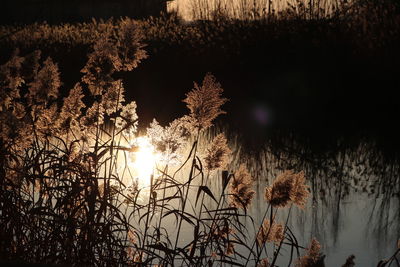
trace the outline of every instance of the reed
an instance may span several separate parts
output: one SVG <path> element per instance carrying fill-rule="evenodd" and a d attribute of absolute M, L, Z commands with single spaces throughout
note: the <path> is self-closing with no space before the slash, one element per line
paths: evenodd
<path fill-rule="evenodd" d="M 327 5 L 328 1 L 311 0 L 306 2 L 299 0 L 292 3 L 280 11 L 274 8 L 269 11 L 264 11 L 259 14 L 250 10 L 254 8 L 248 1 L 240 0 L 247 3 L 239 6 L 238 16 L 230 16 L 228 10 L 223 9 L 226 5 L 216 0 L 216 8 L 221 11 L 215 12 L 206 10 L 200 14 L 196 14 L 194 19 L 186 22 L 174 12 L 137 21 L 146 33 L 145 40 L 153 54 L 176 46 L 189 50 L 201 52 L 210 48 L 217 48 L 223 45 L 228 52 L 234 53 L 245 44 L 249 42 L 265 42 L 265 40 L 287 40 L 288 35 L 302 43 L 298 33 L 307 33 L 310 29 L 316 34 L 312 37 L 321 40 L 322 44 L 326 40 L 340 45 L 344 42 L 352 46 L 356 44 L 356 51 L 373 50 L 384 47 L 398 40 L 400 25 L 398 14 L 399 6 L 389 1 L 360 1 L 332 2 L 333 8 L 321 7 L 321 5 Z M 60 53 L 66 49 L 83 48 L 87 49 L 93 45 L 93 41 L 105 34 L 109 33 L 115 37 L 124 20 L 120 19 L 100 20 L 93 19 L 89 22 L 79 23 L 66 23 L 58 25 L 50 25 L 46 23 L 36 23 L 28 25 L 0 25 L 0 43 L 5 47 L 36 48 L 54 50 Z M 196 5 L 204 5 L 207 9 L 208 1 L 194 0 Z M 242 6 L 249 6 L 250 11 L 241 11 Z M 259 3 L 264 8 L 267 4 L 263 0 Z M 203 8 L 196 8 L 197 12 Z"/>
<path fill-rule="evenodd" d="M 138 22 L 127 19 L 119 21 L 119 28 L 106 31 L 93 45 L 86 64 L 82 69 L 82 79 L 65 95 L 60 94 L 61 81 L 58 66 L 51 58 L 44 58 L 39 50 L 25 56 L 16 51 L 0 69 L 0 260 L 20 260 L 35 263 L 112 266 L 170 265 L 201 266 L 208 264 L 274 266 L 284 249 L 289 251 L 289 266 L 299 256 L 300 246 L 288 222 L 293 208 L 304 206 L 309 196 L 304 172 L 280 171 L 272 184 L 266 187 L 262 222 L 257 222 L 249 215 L 248 210 L 255 196 L 254 183 L 256 179 L 245 164 L 228 165 L 233 158 L 228 138 L 217 131 L 213 140 L 205 138 L 218 116 L 224 114 L 222 107 L 228 100 L 222 96 L 223 88 L 212 74 L 207 74 L 201 84 L 196 84 L 183 100 L 189 110 L 188 114 L 162 127 L 155 119 L 143 134 L 137 131 L 138 119 L 135 102 L 126 102 L 123 81 L 115 78 L 118 73 L 132 71 L 148 56 L 144 50 L 142 27 Z M 318 241 L 313 240 L 304 257 L 298 260 L 299 264 L 321 260 Z M 277 218 L 285 209 L 289 209 L 284 222 L 278 222 Z M 219 184 L 218 190 L 212 187 L 212 183 Z"/>
<path fill-rule="evenodd" d="M 140 265 L 155 264 L 168 265 L 219 262 L 226 264 L 241 262 L 235 247 L 246 247 L 245 229 L 241 209 L 246 210 L 253 196 L 252 179 L 242 165 L 233 177 L 227 193 L 222 190 L 216 210 L 206 204 L 206 199 L 217 200 L 207 183 L 216 177 L 209 174 L 227 166 L 229 150 L 226 138 L 220 133 L 207 149 L 207 154 L 201 159 L 198 151 L 200 134 L 212 126 L 215 118 L 224 113 L 220 107 L 228 100 L 222 97 L 223 88 L 211 74 L 206 75 L 201 85 L 196 84 L 184 100 L 190 113 L 163 128 L 155 120 L 147 130 L 147 137 L 139 137 L 135 102 L 125 103 L 123 83 L 113 77 L 116 72 L 131 71 L 146 57 L 140 29 L 135 21 L 123 20 L 114 39 L 109 32 L 95 43 L 82 72 L 82 80 L 75 85 L 63 99 L 59 93 L 61 82 L 58 66 L 51 58 L 43 59 L 39 50 L 23 57 L 17 50 L 8 62 L 1 66 L 1 180 L 1 259 L 17 259 L 33 262 L 82 265 Z M 181 235 L 188 226 L 194 233 L 193 240 L 182 242 Z M 183 147 L 191 147 L 186 159 L 182 159 Z M 168 226 L 172 222 L 178 226 L 174 234 Z M 151 159 L 157 154 L 157 163 Z M 133 167 L 135 161 L 141 164 Z M 208 176 L 204 180 L 205 169 Z"/>

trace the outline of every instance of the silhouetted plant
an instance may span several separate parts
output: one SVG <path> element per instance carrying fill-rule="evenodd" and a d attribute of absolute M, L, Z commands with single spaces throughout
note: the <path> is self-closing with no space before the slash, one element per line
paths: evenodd
<path fill-rule="evenodd" d="M 104 23 L 86 63 L 82 69 L 83 77 L 63 98 L 59 92 L 62 82 L 57 64 L 50 58 L 43 59 L 40 51 L 22 57 L 16 50 L 8 62 L 0 67 L 0 259 L 59 264 L 83 265 L 130 266 L 157 264 L 164 266 L 173 265 L 204 265 L 209 264 L 275 266 L 282 247 L 289 248 L 291 265 L 295 253 L 301 248 L 288 224 L 293 206 L 304 207 L 310 194 L 304 172 L 284 171 L 291 158 L 284 152 L 268 151 L 277 167 L 276 179 L 265 190 L 266 207 L 260 212 L 264 216 L 258 225 L 247 212 L 256 193 L 253 185 L 256 180 L 246 164 L 228 164 L 233 154 L 228 138 L 219 132 L 202 147 L 201 141 L 218 116 L 225 113 L 220 107 L 228 100 L 222 96 L 223 90 L 213 75 L 207 74 L 201 84 L 195 84 L 184 100 L 189 110 L 188 114 L 163 127 L 155 119 L 148 128 L 146 138 L 137 132 L 138 119 L 135 101 L 126 103 L 123 82 L 115 78 L 117 72 L 131 71 L 146 57 L 140 23 L 125 18 L 115 29 L 113 24 Z M 323 260 L 318 242 L 313 239 L 305 255 L 296 262 L 297 266 L 311 266 Z M 321 172 L 331 173 L 330 165 L 344 167 L 345 155 L 336 155 L 333 161 L 318 162 Z M 339 200 L 345 194 L 349 181 L 340 180 Z M 287 208 L 286 221 L 277 222 L 278 215 Z M 310 165 L 302 162 L 294 169 L 307 169 Z M 140 169 L 146 167 L 147 180 L 140 176 Z M 216 181 L 219 185 L 218 190 L 208 185 Z M 319 182 L 313 180 L 310 187 L 317 188 Z M 134 162 L 140 162 L 141 166 L 131 167 Z M 156 164 L 151 158 L 157 154 Z"/>

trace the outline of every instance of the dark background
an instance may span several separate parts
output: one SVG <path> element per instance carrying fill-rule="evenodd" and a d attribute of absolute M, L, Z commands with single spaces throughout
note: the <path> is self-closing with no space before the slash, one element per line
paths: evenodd
<path fill-rule="evenodd" d="M 159 15 L 161 12 L 166 12 L 166 2 L 169 0 L 2 0 L 0 6 L 0 24 L 12 24 L 31 23 L 45 21 L 49 23 L 72 22 L 90 21 L 92 17 L 98 19 L 107 19 L 111 17 L 129 16 L 135 18 L 140 18 Z"/>

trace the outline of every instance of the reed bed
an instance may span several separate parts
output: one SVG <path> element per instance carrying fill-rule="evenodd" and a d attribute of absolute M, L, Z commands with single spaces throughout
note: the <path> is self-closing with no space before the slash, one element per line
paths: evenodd
<path fill-rule="evenodd" d="M 223 46 L 225 51 L 232 54 L 252 43 L 279 40 L 301 43 L 302 35 L 314 35 L 311 37 L 321 41 L 328 40 L 339 45 L 346 43 L 356 46 L 355 50 L 360 51 L 381 48 L 398 41 L 400 22 L 398 13 L 399 7 L 390 1 L 344 1 L 335 4 L 334 12 L 319 14 L 321 8 L 315 7 L 318 1 L 310 1 L 306 3 L 302 1 L 297 1 L 283 10 L 266 15 L 252 16 L 240 19 L 228 16 L 222 11 L 202 16 L 190 22 L 185 22 L 174 12 L 138 21 L 145 33 L 144 39 L 153 53 L 177 46 L 181 49 L 189 49 L 192 53 Z M 0 42 L 3 47 L 38 48 L 58 49 L 58 52 L 76 47 L 90 47 L 98 37 L 110 32 L 115 34 L 121 26 L 122 19 L 111 19 L 106 21 L 92 19 L 92 21 L 83 23 L 52 25 L 45 23 L 37 23 L 29 25 L 0 25 Z"/>
<path fill-rule="evenodd" d="M 213 75 L 207 74 L 201 83 L 195 83 L 184 99 L 189 113 L 163 127 L 155 119 L 143 133 L 139 134 L 137 128 L 136 102 L 125 102 L 123 82 L 115 77 L 118 73 L 132 71 L 147 57 L 143 43 L 144 37 L 140 23 L 124 18 L 115 29 L 106 28 L 93 45 L 86 64 L 82 70 L 82 79 L 64 96 L 59 93 L 61 82 L 58 66 L 51 58 L 42 56 L 40 50 L 23 56 L 16 50 L 8 62 L 0 67 L 1 83 L 0 102 L 0 256 L 2 260 L 20 260 L 33 263 L 109 266 L 175 265 L 196 266 L 212 265 L 261 266 L 275 266 L 280 257 L 285 257 L 288 266 L 315 266 L 323 260 L 320 244 L 314 239 L 307 245 L 299 244 L 288 222 L 293 210 L 303 208 L 309 198 L 310 190 L 305 174 L 298 165 L 291 170 L 280 170 L 265 188 L 261 223 L 257 222 L 249 215 L 248 210 L 255 196 L 254 183 L 256 179 L 246 164 L 229 164 L 233 153 L 229 146 L 229 141 L 221 131 L 207 139 L 203 139 L 218 116 L 224 114 L 222 107 L 226 102 L 222 87 Z M 215 189 L 211 183 L 219 183 Z M 396 253 L 390 260 L 395 261 Z"/>
<path fill-rule="evenodd" d="M 222 16 L 244 20 L 248 20 L 266 18 L 268 19 L 275 16 L 280 16 L 285 13 L 298 14 L 311 19 L 318 18 L 327 17 L 331 15 L 341 8 L 346 5 L 350 5 L 350 3 L 344 2 L 324 0 L 325 1 L 300 1 L 302 0 L 286 1 L 256 0 L 235 0 L 231 1 L 223 0 L 179 0 L 169 3 L 169 10 L 174 11 L 187 20 L 208 20 L 217 18 Z"/>
<path fill-rule="evenodd" d="M 273 233 L 262 226 L 256 237 L 248 238 L 245 223 L 251 218 L 245 213 L 255 193 L 252 187 L 254 181 L 244 165 L 231 173 L 223 172 L 221 193 L 215 196 L 207 184 L 215 172 L 226 167 L 230 151 L 222 134 L 217 136 L 209 146 L 204 158 L 199 157 L 199 135 L 212 125 L 215 118 L 224 112 L 220 107 L 228 100 L 222 97 L 223 89 L 211 74 L 206 75 L 202 84 L 196 84 L 184 100 L 190 112 L 163 128 L 155 121 L 148 127 L 146 139 L 137 135 L 136 102 L 125 103 L 123 82 L 114 78 L 115 72 L 132 71 L 146 56 L 142 42 L 142 32 L 135 21 L 123 20 L 115 38 L 110 34 L 102 37 L 95 43 L 84 68 L 82 80 L 75 85 L 63 99 L 59 94 L 60 76 L 57 64 L 50 58 L 43 59 L 39 50 L 27 56 L 16 51 L 8 62 L 1 66 L 2 83 L 1 106 L 1 253 L 1 259 L 42 263 L 109 266 L 121 265 L 202 265 L 215 263 L 244 265 L 276 260 L 278 253 L 266 254 L 265 245 Z M 285 202 L 303 205 L 309 193 L 303 175 L 289 172 L 283 175 L 290 186 Z M 280 224 L 273 240 L 278 250 L 284 245 L 299 248 L 285 224 Z M 279 208 L 271 204 L 265 212 L 270 211 L 270 222 L 276 229 L 274 217 Z M 272 192 L 279 191 L 266 200 L 273 204 L 282 192 L 271 188 Z M 191 148 L 181 160 L 179 152 L 186 143 Z M 183 230 L 193 232 L 193 238 L 181 239 Z M 160 158 L 157 165 L 150 165 L 156 150 Z M 205 205 L 205 199 L 213 199 L 215 207 Z M 169 226 L 172 222 L 177 229 L 174 233 Z M 150 146 L 154 151 L 147 151 Z"/>

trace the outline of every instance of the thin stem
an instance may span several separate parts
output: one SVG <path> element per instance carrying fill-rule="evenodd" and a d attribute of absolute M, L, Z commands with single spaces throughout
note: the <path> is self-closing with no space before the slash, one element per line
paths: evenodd
<path fill-rule="evenodd" d="M 182 209 L 182 213 L 183 213 L 185 209 L 189 191 L 190 190 L 190 186 L 192 179 L 195 167 L 196 161 L 196 156 L 198 145 L 199 135 L 199 131 L 198 129 L 196 140 L 194 146 L 193 160 L 192 163 L 191 168 L 187 185 L 187 189 L 183 200 Z M 179 224 L 177 230 L 177 234 L 174 247 L 174 251 L 176 251 L 180 234 L 180 232 L 182 224 L 182 221 L 183 219 L 181 215 L 179 222 Z M 174 261 L 175 257 L 175 254 L 172 260 L 173 261 Z M 171 263 L 174 264 L 173 262 Z"/>
<path fill-rule="evenodd" d="M 146 244 L 147 234 L 149 227 L 150 229 L 149 224 L 150 212 L 151 202 L 153 198 L 153 173 L 150 178 L 150 191 L 148 205 L 148 209 L 146 217 L 145 230 L 143 239 L 142 248 L 140 254 L 140 260 L 144 259 L 143 258 L 143 254 L 144 248 Z"/>
<path fill-rule="evenodd" d="M 201 220 L 201 217 L 203 206 L 205 194 L 205 193 L 203 190 L 202 198 L 200 203 L 199 218 L 197 219 Z M 207 186 L 209 178 L 210 173 L 210 169 L 209 171 L 208 169 L 206 179 L 204 184 L 206 185 L 204 186 Z"/>
<path fill-rule="evenodd" d="M 284 236 L 282 240 L 281 240 L 277 250 L 274 254 L 274 257 L 272 263 L 271 262 L 271 267 L 273 267 L 277 259 L 281 248 L 284 240 Z M 285 231 L 284 235 L 285 235 L 288 223 L 288 222 L 293 205 L 292 203 L 291 206 L 290 206 L 288 214 L 285 225 Z M 258 263 L 258 259 L 256 263 L 257 265 Z"/>
<path fill-rule="evenodd" d="M 261 221 L 261 224 L 258 230 L 253 243 L 251 247 L 251 249 L 248 256 L 246 260 L 245 266 L 247 266 L 248 263 L 250 259 L 250 257 L 252 253 L 253 249 L 256 244 L 257 240 L 257 236 L 258 236 L 262 228 L 263 224 L 264 221 L 267 215 L 270 208 L 271 208 L 271 212 L 272 210 L 272 206 L 270 205 L 268 205 L 267 210 L 265 212 Z"/>
<path fill-rule="evenodd" d="M 215 210 L 215 211 L 211 224 L 209 233 L 207 234 L 207 238 L 205 243 L 205 247 L 203 249 L 205 252 L 207 248 L 211 237 L 212 231 L 216 222 L 218 210 L 221 203 L 225 195 L 224 194 L 224 187 L 222 191 L 218 201 L 217 206 Z M 200 258 L 199 257 L 200 263 L 202 263 L 202 259 Z M 198 261 L 196 265 L 200 264 L 199 263 Z"/>

